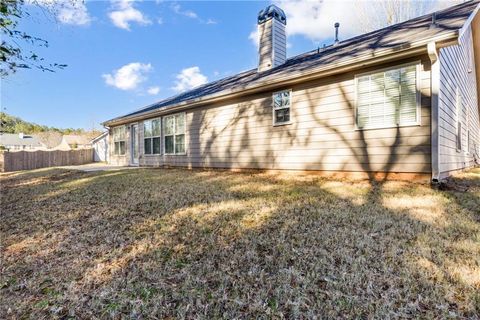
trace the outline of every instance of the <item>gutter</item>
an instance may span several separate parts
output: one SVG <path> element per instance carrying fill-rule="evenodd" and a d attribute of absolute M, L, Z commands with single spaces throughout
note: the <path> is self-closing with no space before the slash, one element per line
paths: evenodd
<path fill-rule="evenodd" d="M 293 72 L 286 77 L 279 78 L 274 82 L 266 80 L 242 87 L 238 87 L 207 96 L 185 101 L 155 110 L 151 110 L 130 116 L 114 118 L 101 124 L 105 126 L 113 126 L 147 118 L 184 110 L 203 105 L 220 101 L 226 99 L 234 98 L 269 90 L 284 86 L 316 79 L 348 71 L 352 69 L 369 66 L 375 64 L 397 58 L 405 57 L 417 54 L 427 53 L 426 45 L 431 42 L 435 42 L 438 48 L 458 44 L 459 31 L 455 30 L 448 33 L 429 40 L 425 40 L 379 51 L 378 53 L 368 54 L 338 63 L 311 69 L 308 73 L 303 72 Z"/>
<path fill-rule="evenodd" d="M 479 12 L 480 8 L 480 2 L 470 15 L 466 22 L 465 22 L 463 26 L 459 31 L 459 39 L 463 38 L 463 37 L 465 33 L 471 25 L 477 13 Z"/>
<path fill-rule="evenodd" d="M 439 182 L 440 177 L 439 132 L 439 106 L 440 84 L 440 68 L 439 51 L 435 42 L 430 42 L 427 46 L 428 53 L 431 63 L 431 162 L 432 182 Z"/>

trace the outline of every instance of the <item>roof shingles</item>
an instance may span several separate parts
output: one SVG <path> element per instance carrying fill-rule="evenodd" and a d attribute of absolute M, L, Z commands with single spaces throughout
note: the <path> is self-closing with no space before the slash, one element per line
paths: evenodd
<path fill-rule="evenodd" d="M 166 99 L 112 120 L 118 120 L 160 109 L 167 108 L 176 104 L 210 96 L 224 92 L 230 92 L 243 89 L 247 85 L 251 86 L 263 82 L 273 81 L 286 75 L 293 73 L 306 71 L 315 67 L 324 66 L 335 63 L 339 64 L 354 58 L 367 55 L 374 56 L 376 52 L 386 49 L 397 48 L 403 46 L 408 47 L 411 43 L 432 38 L 453 31 L 461 29 L 480 1 L 476 0 L 468 2 L 436 12 L 436 26 L 431 28 L 432 14 L 426 15 L 349 39 L 319 50 L 313 50 L 290 58 L 282 65 L 267 71 L 257 72 L 256 68 L 200 86 L 194 89 Z"/>

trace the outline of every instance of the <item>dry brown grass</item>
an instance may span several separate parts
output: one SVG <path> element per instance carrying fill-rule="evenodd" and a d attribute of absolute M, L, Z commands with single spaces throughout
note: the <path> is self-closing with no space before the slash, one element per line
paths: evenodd
<path fill-rule="evenodd" d="M 28 172 L 2 175 L 1 231 L 2 249 L 0 318 L 232 318 L 412 318 L 479 318 L 480 311 L 480 169 L 457 176 L 455 182 L 469 187 L 467 192 L 433 190 L 427 185 L 398 182 L 379 183 L 336 181 L 306 176 L 150 169 L 95 173 L 84 173 L 55 169 L 45 169 Z"/>

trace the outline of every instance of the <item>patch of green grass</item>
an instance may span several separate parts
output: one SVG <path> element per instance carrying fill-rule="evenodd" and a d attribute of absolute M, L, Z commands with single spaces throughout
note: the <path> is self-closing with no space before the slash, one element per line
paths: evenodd
<path fill-rule="evenodd" d="M 49 301 L 47 300 L 42 300 L 40 301 L 35 304 L 35 308 L 39 309 L 43 309 L 49 306 Z"/>

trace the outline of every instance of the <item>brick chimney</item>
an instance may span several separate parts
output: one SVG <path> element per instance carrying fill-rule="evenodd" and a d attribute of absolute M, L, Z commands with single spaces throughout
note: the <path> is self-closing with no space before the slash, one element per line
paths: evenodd
<path fill-rule="evenodd" d="M 266 9 L 259 11 L 257 23 L 259 42 L 259 59 L 258 72 L 269 70 L 286 62 L 286 34 L 285 30 L 286 22 L 286 16 L 283 10 L 274 5 L 269 5 Z"/>

